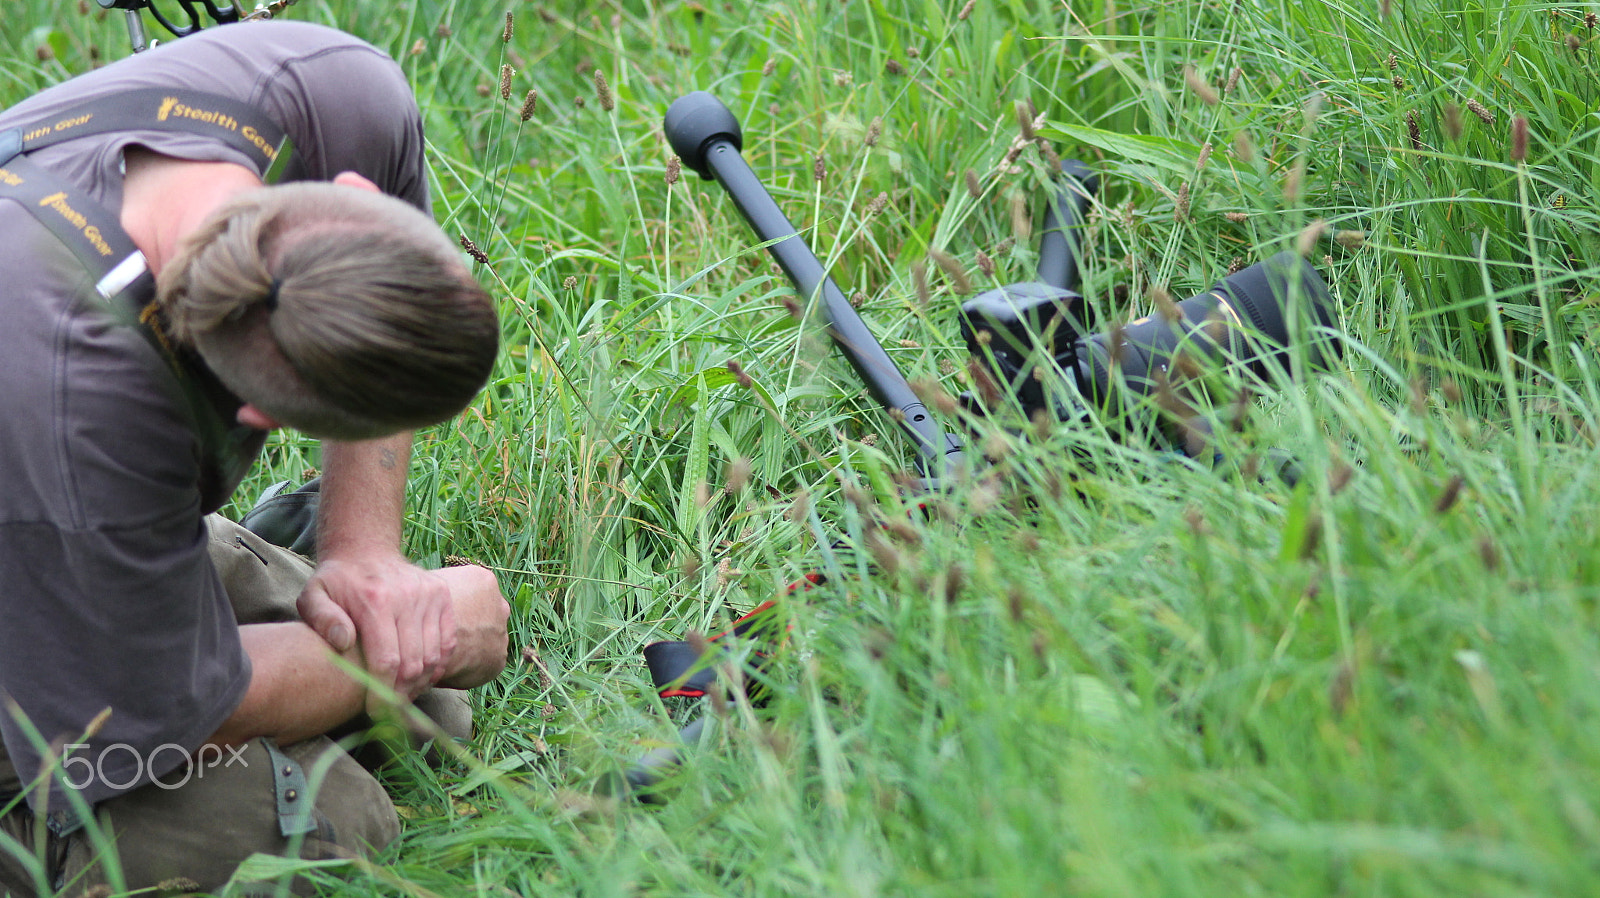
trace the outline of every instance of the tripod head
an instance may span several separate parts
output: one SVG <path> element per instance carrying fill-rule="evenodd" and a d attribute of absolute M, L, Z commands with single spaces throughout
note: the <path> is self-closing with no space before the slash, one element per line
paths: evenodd
<path fill-rule="evenodd" d="M 1326 368 L 1340 352 L 1339 344 L 1322 339 L 1335 328 L 1332 298 L 1313 265 L 1287 251 L 1230 275 L 1206 292 L 1102 334 L 1086 332 L 1087 303 L 1078 291 L 1077 233 L 1099 181 L 1080 161 L 1062 161 L 1061 174 L 1047 210 L 1041 243 L 1038 281 L 995 288 L 963 304 L 960 315 L 961 331 L 969 353 L 983 363 L 1002 391 L 1015 399 L 1026 416 L 1044 411 L 1062 420 L 1078 418 L 1087 403 L 1105 407 L 1146 397 L 1167 381 L 1169 367 L 1185 352 L 1214 357 L 1266 379 L 1275 371 L 1290 371 L 1290 344 L 1307 341 L 1306 361 L 1312 368 Z M 987 413 L 981 397 L 968 392 L 962 397 L 967 408 Z M 1046 391 L 1046 381 L 1061 377 L 1076 391 Z"/>
<path fill-rule="evenodd" d="M 147 9 L 160 25 L 175 37 L 184 37 L 206 26 L 195 0 L 172 0 L 183 12 L 182 22 L 168 18 L 154 0 L 96 0 L 103 9 L 120 9 L 124 11 L 133 53 L 141 52 L 149 47 L 141 13 Z M 241 14 L 239 7 L 233 4 L 219 5 L 213 0 L 197 0 L 213 24 L 221 25 L 243 21 L 269 19 L 297 0 L 275 0 L 264 2 L 249 14 Z"/>

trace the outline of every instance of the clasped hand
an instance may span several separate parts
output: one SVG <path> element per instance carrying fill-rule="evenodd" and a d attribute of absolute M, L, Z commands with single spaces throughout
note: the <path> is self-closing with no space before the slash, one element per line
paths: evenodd
<path fill-rule="evenodd" d="M 466 689 L 493 679 L 506 664 L 508 607 L 492 571 L 473 565 L 425 571 L 397 554 L 324 558 L 297 600 L 300 617 L 337 651 L 345 652 L 359 644 L 367 671 L 376 681 L 411 699 L 435 685 Z M 381 703 L 369 697 L 369 711 Z"/>

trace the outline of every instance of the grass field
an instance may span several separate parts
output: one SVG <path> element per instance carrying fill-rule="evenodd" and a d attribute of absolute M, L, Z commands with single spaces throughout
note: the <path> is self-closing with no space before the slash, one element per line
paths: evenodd
<path fill-rule="evenodd" d="M 475 269 L 502 301 L 506 350 L 490 387 L 461 419 L 421 435 L 414 463 L 408 545 L 419 560 L 464 556 L 494 567 L 514 608 L 514 665 L 478 694 L 480 735 L 467 758 L 391 771 L 407 832 L 376 864 L 310 870 L 330 894 L 1107 896 L 1590 895 L 1600 863 L 1600 454 L 1600 375 L 1594 353 L 1600 319 L 1600 87 L 1594 5 L 1403 2 L 1028 3 L 1021 0 L 754 0 L 748 3 L 303 0 L 286 15 L 343 27 L 396 54 L 413 80 L 429 129 L 436 212 L 489 259 Z M 1091 423 L 1012 429 L 972 421 L 993 469 L 943 494 L 925 520 L 894 485 L 915 454 L 830 347 L 821 324 L 790 315 L 796 297 L 717 185 L 677 172 L 660 127 L 669 102 L 695 88 L 713 91 L 742 119 L 745 155 L 901 367 L 934 397 L 972 389 L 955 313 L 963 294 L 1030 278 L 1050 153 L 1087 160 L 1103 177 L 1083 238 L 1084 291 L 1107 329 L 1280 250 L 1304 251 L 1329 283 L 1347 341 L 1336 371 L 1253 386 L 1251 413 L 1218 438 L 1229 463 L 1213 469 Z M 703 709 L 655 699 L 638 649 L 654 640 L 717 630 L 813 569 L 830 582 L 781 604 L 790 637 L 767 668 L 770 702 L 711 708 L 718 727 L 655 808 L 611 797 L 617 774 Z M 128 52 L 122 20 L 43 0 L 11 0 L 0 23 L 8 56 L 0 104 Z M 286 435 L 239 498 L 317 466 L 315 443 Z M 1297 486 L 1252 475 L 1271 449 L 1290 453 L 1304 472 Z"/>

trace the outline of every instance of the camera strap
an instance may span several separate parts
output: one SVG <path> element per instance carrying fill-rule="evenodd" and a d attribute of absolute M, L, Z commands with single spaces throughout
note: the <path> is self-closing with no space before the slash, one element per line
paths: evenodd
<path fill-rule="evenodd" d="M 57 113 L 48 120 L 0 132 L 0 200 L 14 200 L 67 248 L 95 281 L 95 292 L 114 318 L 134 328 L 156 349 L 178 381 L 198 425 L 203 453 L 212 461 L 219 483 L 202 482 L 202 494 L 229 491 L 253 462 L 252 443 L 259 444 L 260 432 L 232 423 L 223 410 L 231 396 L 208 372 L 186 361 L 159 325 L 159 312 L 152 296 L 153 280 L 141 251 L 121 226 L 120 218 L 77 186 L 27 159 L 28 152 L 78 138 L 116 132 L 183 132 L 216 139 L 243 153 L 265 182 L 272 183 L 283 173 L 293 149 L 286 132 L 253 108 L 229 99 L 194 90 L 137 89 L 92 100 Z"/>
<path fill-rule="evenodd" d="M 81 137 L 116 132 L 183 132 L 216 139 L 243 153 L 266 183 L 275 183 L 292 155 L 292 143 L 284 130 L 257 110 L 230 98 L 188 89 L 140 88 L 92 99 L 57 112 L 47 119 L 14 130 L 20 134 L 21 145 L 9 155 L 28 152 Z M 0 166 L 7 162 L 7 154 L 0 149 Z"/>
<path fill-rule="evenodd" d="M 292 153 L 292 144 L 284 130 L 254 109 L 231 99 L 196 90 L 139 89 L 102 97 L 63 110 L 46 120 L 0 132 L 0 198 L 14 199 L 72 252 L 97 281 L 96 290 L 106 301 L 128 290 L 148 274 L 142 255 L 120 226 L 120 218 L 86 195 L 74 185 L 25 159 L 29 152 L 78 138 L 116 132 L 160 131 L 189 133 L 216 139 L 243 153 L 266 183 L 273 183 L 282 173 Z M 139 308 L 140 318 L 148 318 L 148 311 Z"/>

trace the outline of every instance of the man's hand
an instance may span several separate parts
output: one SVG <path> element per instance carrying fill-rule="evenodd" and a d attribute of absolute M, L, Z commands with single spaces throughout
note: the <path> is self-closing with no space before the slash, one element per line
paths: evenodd
<path fill-rule="evenodd" d="M 467 565 L 428 572 L 430 576 L 443 581 L 448 589 L 456 623 L 455 649 L 447 660 L 445 673 L 436 685 L 454 688 L 472 688 L 494 679 L 506 665 L 508 648 L 507 624 L 510 608 L 500 591 L 495 575 L 485 567 Z"/>
<path fill-rule="evenodd" d="M 253 666 L 247 695 L 226 722 L 208 740 L 217 745 L 241 745 L 253 738 L 268 736 L 286 744 L 326 732 L 356 715 L 365 704 L 370 713 L 384 707 L 382 702 L 373 702 L 365 684 L 351 677 L 343 662 L 360 663 L 360 652 L 344 649 L 344 660 L 336 663 L 326 638 L 301 622 L 244 625 L 240 628 L 241 640 Z M 506 664 L 508 604 L 501 595 L 494 573 L 476 565 L 432 571 L 413 569 L 421 581 L 444 592 L 454 623 L 451 639 L 454 648 L 441 662 L 438 685 L 470 689 L 494 678 Z M 327 603 L 348 628 L 350 620 L 324 595 L 316 601 Z"/>
<path fill-rule="evenodd" d="M 321 562 L 297 601 L 300 617 L 336 650 L 344 653 L 359 643 L 367 670 L 378 682 L 411 699 L 452 672 L 450 662 L 458 647 L 458 624 L 451 592 L 451 578 L 419 568 L 397 554 L 374 553 L 352 557 L 330 557 Z"/>

